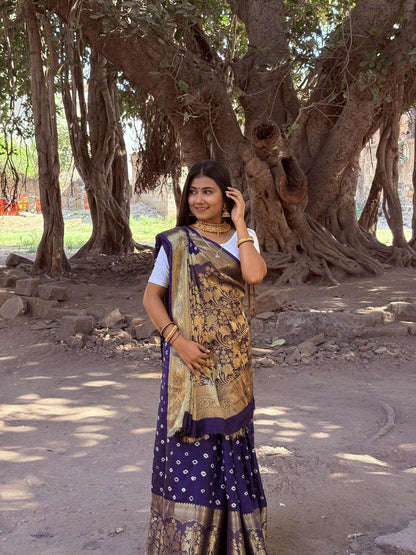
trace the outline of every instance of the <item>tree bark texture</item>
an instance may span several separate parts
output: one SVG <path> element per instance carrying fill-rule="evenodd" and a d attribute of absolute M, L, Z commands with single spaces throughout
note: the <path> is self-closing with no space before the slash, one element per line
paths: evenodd
<path fill-rule="evenodd" d="M 334 30 L 306 81 L 308 87 L 296 92 L 291 77 L 286 11 L 290 6 L 282 0 L 229 1 L 232 11 L 245 25 L 249 43 L 245 54 L 228 65 L 216 55 L 202 29 L 193 22 L 180 46 L 160 27 L 157 37 L 139 25 L 126 31 L 115 21 L 111 30 L 104 32 L 102 19 L 94 14 L 102 13 L 100 1 L 85 0 L 77 5 L 77 16 L 86 40 L 98 51 L 104 55 L 135 84 L 146 91 L 173 124 L 183 151 L 184 161 L 188 166 L 204 158 L 214 158 L 229 167 L 234 184 L 249 194 L 250 216 L 268 256 L 287 257 L 288 265 L 299 261 L 299 252 L 311 259 L 298 274 L 305 280 L 310 273 L 329 274 L 325 266 L 334 261 L 347 272 L 380 271 L 380 265 L 373 257 L 386 261 L 385 249 L 372 249 L 374 238 L 357 224 L 354 201 L 358 175 L 356 164 L 364 139 L 380 125 L 384 101 L 394 94 L 397 84 L 412 67 L 410 51 L 416 47 L 415 14 L 410 11 L 406 19 L 399 19 L 406 0 L 358 0 L 343 24 Z M 266 154 L 252 143 L 253 130 L 267 129 L 270 120 L 280 131 L 280 137 L 272 148 L 284 145 L 279 163 L 275 164 L 278 153 L 274 150 Z M 64 19 L 72 3 L 67 0 L 43 0 Z M 242 128 L 234 110 L 237 90 L 246 125 Z M 338 243 L 334 251 L 323 246 Z M 400 32 L 392 34 L 395 25 L 400 25 Z M 304 180 L 302 172 L 307 179 L 307 188 L 300 185 Z M 236 85 L 230 95 L 231 81 Z"/>
<path fill-rule="evenodd" d="M 56 123 L 55 92 L 54 80 L 57 69 L 55 48 L 50 39 L 51 35 L 47 20 L 44 20 L 43 35 L 36 10 L 32 1 L 28 0 L 25 5 L 29 41 L 30 45 L 32 102 L 35 128 L 35 137 L 38 155 L 40 200 L 44 223 L 42 238 L 38 247 L 35 261 L 33 267 L 33 273 L 43 273 L 54 275 L 71 270 L 64 249 L 64 225 L 61 207 L 61 198 L 59 182 L 59 168 L 58 139 Z M 48 62 L 48 68 L 45 67 L 42 58 L 42 36 L 47 41 L 49 55 Z"/>
<path fill-rule="evenodd" d="M 92 49 L 90 57 L 90 71 L 87 102 L 84 95 L 84 78 L 80 70 L 83 66 L 83 58 L 77 54 L 83 49 L 81 38 L 74 41 L 72 31 L 67 30 L 66 45 L 67 62 L 65 79 L 61 79 L 65 109 L 70 132 L 70 137 L 75 163 L 86 189 L 92 221 L 92 233 L 90 238 L 72 258 L 79 258 L 89 255 L 125 253 L 133 252 L 135 244 L 129 227 L 130 201 L 131 192 L 128 177 L 126 148 L 120 118 L 116 87 L 116 72 L 108 69 L 108 62 L 103 56 Z"/>

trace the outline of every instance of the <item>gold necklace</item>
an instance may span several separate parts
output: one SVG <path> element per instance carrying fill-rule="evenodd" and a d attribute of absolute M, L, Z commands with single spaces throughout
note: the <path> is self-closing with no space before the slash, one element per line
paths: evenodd
<path fill-rule="evenodd" d="M 220 244 L 218 250 L 216 250 L 213 246 L 212 242 L 201 234 L 197 233 L 207 246 L 210 251 L 214 254 L 216 259 L 220 258 L 220 254 L 223 249 L 224 245 L 230 241 L 231 237 L 227 239 L 224 243 Z"/>
<path fill-rule="evenodd" d="M 198 220 L 194 223 L 194 227 L 201 231 L 211 233 L 216 233 L 217 235 L 228 232 L 231 228 L 231 226 L 228 222 L 224 221 L 220 223 L 213 223 L 205 222 Z"/>

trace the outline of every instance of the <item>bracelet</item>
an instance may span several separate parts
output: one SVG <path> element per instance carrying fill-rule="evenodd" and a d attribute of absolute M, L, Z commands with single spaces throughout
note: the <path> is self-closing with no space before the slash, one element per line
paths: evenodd
<path fill-rule="evenodd" d="M 171 341 L 170 340 L 179 329 L 177 325 L 175 324 L 171 331 L 169 333 L 165 338 L 165 341 L 167 342 Z"/>
<path fill-rule="evenodd" d="M 176 341 L 177 338 L 181 335 L 179 330 L 176 330 L 174 331 L 178 333 L 175 335 L 174 336 L 170 341 L 170 345 L 173 345 L 174 341 Z"/>
<path fill-rule="evenodd" d="M 159 329 L 159 334 L 162 335 L 163 335 L 163 331 L 170 325 L 175 325 L 175 322 L 171 321 L 168 322 L 163 326 Z"/>
<path fill-rule="evenodd" d="M 247 236 L 239 239 L 236 244 L 238 248 L 240 245 L 246 242 L 250 242 L 254 243 L 254 238 L 251 236 Z"/>

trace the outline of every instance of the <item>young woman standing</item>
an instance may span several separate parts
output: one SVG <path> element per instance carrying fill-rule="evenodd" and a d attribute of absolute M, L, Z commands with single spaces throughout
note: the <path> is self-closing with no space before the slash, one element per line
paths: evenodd
<path fill-rule="evenodd" d="M 243 308 L 245 284 L 260 284 L 266 273 L 266 265 L 260 254 L 255 231 L 246 228 L 244 217 L 245 204 L 241 192 L 231 186 L 229 172 L 216 161 L 203 161 L 191 168 L 185 183 L 176 227 L 157 236 L 154 268 L 144 295 L 144 306 L 162 336 L 162 355 L 163 367 L 153 465 L 151 514 L 147 550 L 148 555 L 191 553 L 197 555 L 265 554 L 266 502 L 254 449 L 253 422 L 254 403 L 249 328 Z"/>

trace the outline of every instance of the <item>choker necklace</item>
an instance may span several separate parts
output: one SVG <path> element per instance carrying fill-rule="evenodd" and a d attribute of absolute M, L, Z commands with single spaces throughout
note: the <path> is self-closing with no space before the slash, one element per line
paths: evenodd
<path fill-rule="evenodd" d="M 217 235 L 228 232 L 231 228 L 231 226 L 228 222 L 224 221 L 220 223 L 214 223 L 204 222 L 198 219 L 194 224 L 195 228 L 201 231 L 211 233 L 216 233 Z"/>

